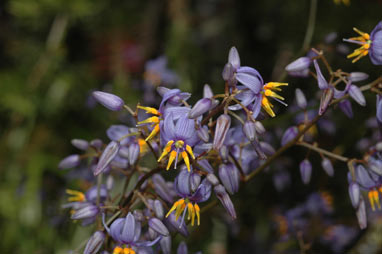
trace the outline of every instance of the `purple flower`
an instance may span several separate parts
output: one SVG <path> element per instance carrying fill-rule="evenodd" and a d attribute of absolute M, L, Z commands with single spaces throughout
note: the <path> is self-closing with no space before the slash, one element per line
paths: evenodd
<path fill-rule="evenodd" d="M 218 117 L 215 130 L 215 134 L 213 144 L 214 148 L 218 150 L 222 147 L 231 124 L 231 119 L 227 114 L 223 114 Z"/>
<path fill-rule="evenodd" d="M 86 245 L 85 249 L 83 253 L 86 254 L 95 254 L 98 252 L 102 245 L 105 239 L 105 234 L 101 231 L 96 231 L 88 241 Z"/>
<path fill-rule="evenodd" d="M 297 59 L 291 63 L 286 66 L 285 69 L 288 73 L 290 72 L 294 73 L 295 72 L 301 72 L 309 68 L 310 65 L 312 61 L 311 62 L 311 58 L 304 56 L 306 57 L 301 57 Z"/>
<path fill-rule="evenodd" d="M 116 156 L 118 153 L 120 147 L 120 143 L 117 141 L 111 141 L 107 146 L 103 152 L 96 167 L 93 172 L 95 176 L 105 171 L 109 165 Z"/>
<path fill-rule="evenodd" d="M 377 95 L 376 104 L 376 116 L 377 120 L 381 125 L 382 123 L 382 97 L 381 95 Z"/>
<path fill-rule="evenodd" d="M 114 111 L 118 111 L 122 109 L 124 105 L 124 101 L 119 97 L 113 94 L 108 93 L 99 91 L 94 91 L 92 94 L 95 99 L 101 104 L 110 110 Z"/>
<path fill-rule="evenodd" d="M 168 170 L 171 166 L 175 159 L 174 169 L 176 167 L 179 155 L 181 155 L 187 166 L 187 168 L 190 172 L 190 167 L 189 154 L 194 160 L 195 157 L 192 149 L 200 140 L 196 132 L 195 127 L 195 121 L 192 119 L 190 119 L 185 115 L 178 119 L 176 123 L 172 113 L 170 113 L 167 117 L 166 115 L 164 122 L 161 126 L 161 142 L 163 145 L 166 144 L 161 155 L 158 160 L 159 163 L 165 156 L 169 154 L 168 164 L 166 169 Z"/>
<path fill-rule="evenodd" d="M 382 65 L 382 21 L 377 24 L 377 25 L 372 31 L 370 35 L 361 31 L 356 28 L 352 29 L 360 35 L 360 36 L 347 39 L 343 39 L 344 41 L 361 45 L 361 47 L 353 51 L 353 53 L 349 54 L 346 58 L 353 58 L 352 63 L 357 61 L 364 56 L 369 55 L 371 62 L 375 65 Z"/>
<path fill-rule="evenodd" d="M 115 247 L 114 251 L 113 253 L 117 254 L 121 253 L 126 253 L 135 254 L 135 250 L 132 248 L 143 247 L 147 247 L 152 246 L 158 242 L 163 236 L 158 236 L 155 240 L 151 241 L 140 241 L 141 229 L 141 222 L 135 219 L 135 218 L 131 212 L 129 212 L 126 218 L 118 218 L 111 224 L 110 229 L 104 222 L 104 227 L 111 237 L 120 245 L 125 245 L 123 249 L 119 246 Z"/>
<path fill-rule="evenodd" d="M 221 181 L 226 189 L 231 195 L 237 192 L 239 188 L 240 176 L 238 169 L 231 163 L 227 163 L 229 164 L 221 164 L 219 167 L 219 177 Z"/>
<path fill-rule="evenodd" d="M 197 219 L 197 225 L 200 225 L 200 209 L 198 203 L 204 202 L 208 200 L 211 194 L 211 185 L 207 179 L 204 179 L 201 184 L 195 184 L 193 176 L 194 173 L 190 172 L 186 170 L 181 170 L 174 182 L 174 187 L 178 195 L 182 198 L 175 202 L 172 207 L 169 211 L 166 216 L 167 217 L 175 211 L 176 220 L 182 215 L 181 225 L 183 224 L 186 212 L 188 212 L 188 219 L 191 220 L 191 224 L 193 227 L 195 220 L 195 215 Z"/>
<path fill-rule="evenodd" d="M 80 156 L 77 154 L 73 154 L 68 156 L 62 160 L 60 161 L 59 166 L 58 164 L 59 169 L 66 169 L 76 167 L 80 164 Z"/>

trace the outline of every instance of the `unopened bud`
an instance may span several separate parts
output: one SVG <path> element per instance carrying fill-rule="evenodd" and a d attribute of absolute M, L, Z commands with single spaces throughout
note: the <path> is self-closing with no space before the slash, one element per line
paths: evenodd
<path fill-rule="evenodd" d="M 221 181 L 226 189 L 231 195 L 237 192 L 239 188 L 240 176 L 238 169 L 231 163 L 227 163 L 229 164 L 221 164 L 219 167 L 219 177 Z"/>
<path fill-rule="evenodd" d="M 96 231 L 91 237 L 88 241 L 84 250 L 83 254 L 95 254 L 98 252 L 102 245 L 105 239 L 105 234 L 101 231 Z"/>
<path fill-rule="evenodd" d="M 349 100 L 345 99 L 345 100 L 339 102 L 339 107 L 344 114 L 349 118 L 353 118 L 353 113 L 351 104 Z"/>
<path fill-rule="evenodd" d="M 369 77 L 369 75 L 365 73 L 361 72 L 351 72 L 350 75 L 349 80 L 353 82 L 357 82 L 365 80 Z"/>
<path fill-rule="evenodd" d="M 316 69 L 318 85 L 321 90 L 324 90 L 329 88 L 329 86 L 323 75 L 317 62 L 317 60 L 315 60 L 313 61 L 314 65 L 315 69 Z"/>
<path fill-rule="evenodd" d="M 305 96 L 301 89 L 297 88 L 295 91 L 296 100 L 297 104 L 301 109 L 305 110 L 307 106 L 307 101 Z"/>
<path fill-rule="evenodd" d="M 161 249 L 163 253 L 164 254 L 171 254 L 171 236 L 165 236 L 167 237 L 162 237 L 159 242 Z"/>
<path fill-rule="evenodd" d="M 214 149 L 219 150 L 222 146 L 224 142 L 229 129 L 231 124 L 231 118 L 226 114 L 222 114 L 224 115 L 219 116 L 217 120 L 215 131 L 215 134 L 213 144 Z"/>
<path fill-rule="evenodd" d="M 188 116 L 190 119 L 194 119 L 202 115 L 208 111 L 209 110 L 210 110 L 213 105 L 213 99 L 207 98 L 203 98 L 199 100 L 196 103 L 189 112 Z"/>
<path fill-rule="evenodd" d="M 319 115 L 323 115 L 327 109 L 329 105 L 332 100 L 334 93 L 332 89 L 325 89 L 321 97 L 319 111 Z"/>
<path fill-rule="evenodd" d="M 161 220 L 160 220 L 156 218 L 150 218 L 148 222 L 150 228 L 152 229 L 161 235 L 166 236 L 170 235 L 168 230 Z"/>
<path fill-rule="evenodd" d="M 236 218 L 236 214 L 234 206 L 228 194 L 225 189 L 222 185 L 218 185 L 214 187 L 214 191 L 216 195 L 226 210 L 230 215 L 234 220 Z"/>
<path fill-rule="evenodd" d="M 209 173 L 207 176 L 207 180 L 214 186 L 218 185 L 219 184 L 219 180 L 218 179 L 213 173 Z"/>
<path fill-rule="evenodd" d="M 101 104 L 110 110 L 114 111 L 118 111 L 122 109 L 124 105 L 124 101 L 119 97 L 113 94 L 108 93 L 99 91 L 95 91 L 92 93 L 94 98 Z"/>
<path fill-rule="evenodd" d="M 77 148 L 81 150 L 87 151 L 85 150 L 87 150 L 89 146 L 89 142 L 85 140 L 79 139 L 72 139 L 71 142 L 72 145 Z"/>
<path fill-rule="evenodd" d="M 265 133 L 266 131 L 265 127 L 263 125 L 260 121 L 256 121 L 255 124 L 256 132 L 261 135 Z"/>
<path fill-rule="evenodd" d="M 93 217 L 97 215 L 99 211 L 99 209 L 96 205 L 90 204 L 87 205 L 81 208 L 80 209 L 75 211 L 76 212 L 72 214 L 71 219 L 76 220 L 85 219 Z"/>
<path fill-rule="evenodd" d="M 302 180 L 304 184 L 309 184 L 311 178 L 312 170 L 312 166 L 309 160 L 305 159 L 300 164 L 300 171 Z"/>
<path fill-rule="evenodd" d="M 311 59 L 308 57 L 300 57 L 291 63 L 286 66 L 285 69 L 287 72 L 291 72 L 302 71 L 308 68 L 311 63 Z"/>
<path fill-rule="evenodd" d="M 243 132 L 245 135 L 249 140 L 250 141 L 255 141 L 253 140 L 257 139 L 256 130 L 256 126 L 254 122 L 246 120 L 243 126 Z"/>
<path fill-rule="evenodd" d="M 291 126 L 285 131 L 281 140 L 281 145 L 283 146 L 285 145 L 297 137 L 298 133 L 298 128 L 295 126 Z"/>
<path fill-rule="evenodd" d="M 59 169 L 66 169 L 73 168 L 79 165 L 80 163 L 80 156 L 77 154 L 73 154 L 68 156 L 62 160 L 60 161 L 59 166 L 58 164 Z"/>
<path fill-rule="evenodd" d="M 367 226 L 367 218 L 365 202 L 361 195 L 360 199 L 359 204 L 359 205 L 356 211 L 356 213 L 359 225 L 361 229 L 365 229 Z"/>
<path fill-rule="evenodd" d="M 203 90 L 203 98 L 212 98 L 214 95 L 211 88 L 208 84 L 205 84 Z"/>
<path fill-rule="evenodd" d="M 363 95 L 361 90 L 357 86 L 353 85 L 351 85 L 348 92 L 349 94 L 359 105 L 364 106 L 366 105 L 366 101 L 364 95 Z"/>
<path fill-rule="evenodd" d="M 140 152 L 140 148 L 139 144 L 135 143 L 133 143 L 129 145 L 128 150 L 128 157 L 129 163 L 130 165 L 134 165 L 138 159 Z"/>
<path fill-rule="evenodd" d="M 359 204 L 360 198 L 360 188 L 357 182 L 351 182 L 348 189 L 351 202 L 354 208 L 357 208 Z"/>
<path fill-rule="evenodd" d="M 209 141 L 209 137 L 208 128 L 207 126 L 203 126 L 203 127 L 198 128 L 196 132 L 197 132 L 198 137 L 203 141 L 207 143 Z"/>
<path fill-rule="evenodd" d="M 120 143 L 116 141 L 111 141 L 107 146 L 103 152 L 96 167 L 93 172 L 95 176 L 96 175 L 97 175 L 105 171 L 105 170 L 115 157 L 116 156 L 118 152 L 120 147 Z"/>
<path fill-rule="evenodd" d="M 155 200 L 154 203 L 153 207 L 155 214 L 159 219 L 163 219 L 164 217 L 164 209 L 162 204 L 159 200 Z"/>
<path fill-rule="evenodd" d="M 333 166 L 331 162 L 328 158 L 323 158 L 322 163 L 321 161 L 321 165 L 325 172 L 331 177 L 334 175 L 334 171 Z"/>

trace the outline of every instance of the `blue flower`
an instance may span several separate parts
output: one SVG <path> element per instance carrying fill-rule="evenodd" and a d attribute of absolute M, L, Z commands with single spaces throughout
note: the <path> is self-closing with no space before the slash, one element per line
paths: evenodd
<path fill-rule="evenodd" d="M 372 31 L 370 35 L 355 28 L 352 29 L 361 36 L 344 39 L 344 41 L 357 44 L 362 46 L 353 51 L 353 53 L 349 54 L 346 58 L 353 58 L 352 63 L 356 62 L 363 57 L 369 54 L 371 60 L 374 65 L 382 65 L 382 21 L 377 24 L 377 25 Z"/>

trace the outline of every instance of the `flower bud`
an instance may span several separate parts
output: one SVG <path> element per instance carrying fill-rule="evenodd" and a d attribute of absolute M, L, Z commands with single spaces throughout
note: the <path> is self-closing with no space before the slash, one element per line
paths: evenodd
<path fill-rule="evenodd" d="M 382 123 L 382 97 L 381 95 L 377 95 L 376 106 L 376 116 L 377 120 L 381 125 Z"/>
<path fill-rule="evenodd" d="M 234 74 L 234 70 L 233 66 L 229 63 L 227 63 L 224 67 L 222 74 L 223 80 L 227 82 L 230 81 L 232 81 Z M 233 85 L 235 84 L 231 84 L 229 85 Z"/>
<path fill-rule="evenodd" d="M 329 86 L 323 75 L 317 62 L 317 60 L 313 60 L 314 65 L 316 70 L 317 76 L 318 85 L 321 90 L 324 90 L 329 88 Z"/>
<path fill-rule="evenodd" d="M 166 236 L 170 235 L 168 230 L 161 220 L 160 220 L 156 218 L 150 218 L 148 222 L 149 227 L 161 235 Z"/>
<path fill-rule="evenodd" d="M 91 146 L 97 149 L 98 150 L 100 150 L 101 149 L 103 144 L 102 140 L 98 139 L 95 139 L 90 142 L 90 146 Z"/>
<path fill-rule="evenodd" d="M 297 104 L 301 109 L 305 110 L 307 106 L 307 101 L 305 96 L 301 89 L 297 88 L 295 91 L 296 100 Z"/>
<path fill-rule="evenodd" d="M 226 135 L 230 127 L 231 123 L 231 118 L 226 114 L 222 114 L 222 115 L 218 117 L 215 130 L 215 134 L 213 144 L 214 149 L 219 150 L 222 146 L 225 140 Z"/>
<path fill-rule="evenodd" d="M 285 69 L 287 72 L 291 72 L 302 71 L 308 68 L 309 68 L 310 62 L 311 64 L 311 59 L 308 57 L 300 57 L 291 63 L 286 66 Z"/>
<path fill-rule="evenodd" d="M 94 175 L 97 175 L 105 171 L 108 166 L 112 161 L 114 159 L 118 152 L 120 147 L 120 143 L 116 141 L 111 141 L 107 146 L 103 152 L 94 171 L 93 170 Z"/>
<path fill-rule="evenodd" d="M 171 236 L 165 236 L 167 237 L 162 237 L 159 242 L 160 244 L 161 249 L 163 253 L 164 254 L 171 254 Z"/>
<path fill-rule="evenodd" d="M 309 160 L 305 159 L 300 164 L 300 171 L 302 180 L 304 184 L 309 184 L 311 177 L 312 170 L 312 166 Z"/>
<path fill-rule="evenodd" d="M 230 52 L 229 50 L 228 62 L 232 64 L 232 66 L 236 69 L 240 67 L 240 59 L 239 54 L 236 48 L 237 47 L 231 47 Z"/>
<path fill-rule="evenodd" d="M 223 145 L 219 150 L 219 154 L 224 163 L 228 161 L 229 152 L 227 146 Z"/>
<path fill-rule="evenodd" d="M 87 151 L 85 150 L 87 150 L 89 146 L 89 142 L 85 140 L 79 139 L 72 139 L 71 142 L 72 145 L 77 148 L 81 150 Z"/>
<path fill-rule="evenodd" d="M 351 202 L 354 208 L 357 208 L 359 204 L 360 198 L 360 188 L 357 182 L 351 182 L 348 189 Z"/>
<path fill-rule="evenodd" d="M 118 152 L 118 155 L 122 157 L 122 158 L 129 159 L 129 148 L 125 146 L 121 146 Z"/>
<path fill-rule="evenodd" d="M 155 213 L 155 214 L 159 219 L 163 219 L 164 217 L 164 209 L 162 204 L 159 200 L 155 200 L 154 202 L 153 209 Z"/>
<path fill-rule="evenodd" d="M 365 80 L 369 77 L 369 75 L 365 73 L 361 72 L 351 72 L 350 75 L 349 80 L 353 82 L 357 82 Z"/>
<path fill-rule="evenodd" d="M 134 165 L 138 159 L 140 152 L 140 148 L 139 144 L 135 143 L 132 143 L 128 148 L 128 157 L 129 163 L 130 165 Z"/>
<path fill-rule="evenodd" d="M 331 161 L 327 158 L 323 158 L 322 163 L 321 161 L 321 165 L 325 172 L 331 177 L 334 175 L 334 171 Z"/>
<path fill-rule="evenodd" d="M 179 245 L 177 250 L 177 254 L 188 254 L 188 249 L 186 244 L 183 240 Z"/>
<path fill-rule="evenodd" d="M 236 218 L 236 214 L 235 209 L 231 200 L 228 194 L 223 186 L 219 184 L 220 185 L 215 186 L 214 189 L 216 195 L 226 210 L 234 220 Z"/>
<path fill-rule="evenodd" d="M 219 184 L 219 180 L 218 179 L 213 173 L 209 173 L 207 176 L 207 180 L 214 186 L 218 185 Z"/>
<path fill-rule="evenodd" d="M 371 170 L 372 171 L 377 174 L 377 175 L 382 176 L 382 160 L 373 158 L 374 157 L 369 157 L 368 162 L 369 167 Z"/>
<path fill-rule="evenodd" d="M 295 138 L 297 137 L 298 133 L 298 128 L 295 126 L 291 126 L 285 131 L 281 140 L 281 145 L 283 146 L 290 142 L 291 141 Z"/>
<path fill-rule="evenodd" d="M 196 132 L 197 132 L 197 136 L 203 141 L 207 143 L 209 141 L 209 137 L 208 128 L 207 126 L 202 126 L 204 127 L 199 127 Z"/>
<path fill-rule="evenodd" d="M 207 159 L 201 159 L 203 160 L 198 160 L 198 165 L 202 166 L 201 167 L 201 171 L 202 170 L 208 173 L 213 173 L 214 171 L 212 167 L 208 161 Z"/>
<path fill-rule="evenodd" d="M 83 254 L 95 254 L 98 252 L 102 245 L 105 239 L 105 234 L 101 231 L 96 231 L 91 237 L 88 241 L 84 250 Z"/>
<path fill-rule="evenodd" d="M 359 225 L 361 229 L 365 229 L 367 226 L 367 218 L 365 202 L 361 195 L 360 199 L 359 204 L 359 205 L 356 211 L 356 213 Z"/>
<path fill-rule="evenodd" d="M 76 220 L 91 218 L 97 215 L 99 211 L 99 208 L 95 205 L 89 203 L 89 204 L 75 211 L 76 212 L 72 214 L 71 219 Z"/>
<path fill-rule="evenodd" d="M 219 177 L 221 181 L 226 189 L 231 195 L 237 192 L 239 188 L 240 176 L 239 172 L 235 166 L 231 163 L 227 164 L 221 164 L 219 167 Z"/>
<path fill-rule="evenodd" d="M 271 156 L 276 152 L 274 148 L 268 143 L 264 142 L 260 142 L 260 144 L 259 142 L 261 150 L 266 154 L 264 155 Z"/>
<path fill-rule="evenodd" d="M 201 177 L 198 173 L 194 172 L 193 171 L 190 175 L 190 184 L 191 190 L 192 192 L 196 191 L 196 190 L 198 187 L 201 181 Z"/>
<path fill-rule="evenodd" d="M 244 122 L 243 128 L 243 132 L 248 139 L 250 141 L 254 141 L 255 139 L 257 140 L 256 130 L 256 126 L 254 122 L 248 120 Z"/>
<path fill-rule="evenodd" d="M 212 98 L 214 95 L 211 88 L 208 84 L 205 84 L 203 90 L 203 98 Z"/>
<path fill-rule="evenodd" d="M 80 164 L 80 156 L 77 154 L 73 154 L 68 156 L 62 160 L 60 162 L 58 166 L 59 169 L 67 169 L 71 168 L 76 167 Z"/>
<path fill-rule="evenodd" d="M 255 124 L 256 132 L 261 135 L 265 133 L 266 131 L 266 130 L 263 125 L 260 121 L 256 121 Z"/>
<path fill-rule="evenodd" d="M 182 236 L 187 237 L 189 236 L 189 231 L 188 233 L 187 227 L 185 223 L 181 223 L 181 220 L 177 220 L 175 215 L 172 212 L 164 221 L 167 228 L 173 231 L 179 232 Z"/>
<path fill-rule="evenodd" d="M 92 94 L 95 99 L 101 104 L 110 110 L 114 111 L 118 111 L 122 109 L 124 105 L 124 101 L 119 97 L 113 94 L 108 93 L 99 91 L 94 91 Z"/>
<path fill-rule="evenodd" d="M 345 100 L 339 102 L 339 107 L 344 114 L 349 118 L 353 118 L 353 113 L 351 104 L 349 100 L 345 99 Z"/>
<path fill-rule="evenodd" d="M 359 105 L 364 106 L 366 105 L 366 101 L 364 95 L 363 95 L 361 90 L 356 86 L 355 85 L 351 85 L 348 92 L 349 94 Z"/>
<path fill-rule="evenodd" d="M 319 115 L 323 115 L 327 109 L 333 97 L 334 93 L 335 92 L 331 89 L 325 89 L 321 97 L 319 111 Z"/>
<path fill-rule="evenodd" d="M 208 111 L 209 110 L 210 110 L 213 104 L 213 99 L 207 98 L 203 98 L 199 100 L 196 103 L 189 112 L 188 116 L 190 119 L 194 119 L 202 115 Z"/>
<path fill-rule="evenodd" d="M 163 177 L 158 174 L 155 174 L 152 178 L 153 183 L 155 191 L 162 199 L 170 203 L 174 202 L 173 201 L 173 198 L 171 194 L 171 192 Z"/>

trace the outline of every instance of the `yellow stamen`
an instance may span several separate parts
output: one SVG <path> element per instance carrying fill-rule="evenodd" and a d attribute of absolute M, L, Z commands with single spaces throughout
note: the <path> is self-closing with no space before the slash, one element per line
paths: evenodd
<path fill-rule="evenodd" d="M 362 36 L 365 40 L 369 40 L 370 39 L 370 35 L 367 33 L 363 32 L 358 29 L 354 27 L 353 30 Z"/>
<path fill-rule="evenodd" d="M 153 116 L 151 117 L 150 117 L 142 121 L 138 122 L 139 125 L 149 123 L 153 123 L 157 124 L 161 121 L 160 120 L 158 116 Z"/>
<path fill-rule="evenodd" d="M 190 172 L 190 164 L 188 155 L 186 151 L 184 151 L 181 153 L 183 160 L 184 158 L 185 163 L 187 167 L 188 172 Z"/>
<path fill-rule="evenodd" d="M 195 157 L 193 153 L 192 148 L 188 145 L 186 145 L 186 149 L 190 156 L 195 160 Z"/>
<path fill-rule="evenodd" d="M 161 115 L 161 114 L 157 109 L 150 107 L 137 106 L 137 108 L 147 111 L 145 112 L 148 113 L 156 115 Z"/>
<path fill-rule="evenodd" d="M 130 254 L 130 248 L 124 248 L 123 250 L 123 254 Z"/>
<path fill-rule="evenodd" d="M 184 210 L 186 206 L 185 202 L 183 201 L 185 200 L 181 200 L 184 202 L 181 202 L 178 204 L 176 212 L 175 211 L 176 220 L 178 219 Z"/>
<path fill-rule="evenodd" d="M 379 190 L 382 194 L 382 186 L 381 187 L 380 185 Z"/>
<path fill-rule="evenodd" d="M 164 156 L 165 156 L 171 151 L 171 147 L 174 142 L 175 141 L 172 140 L 168 141 L 168 142 L 163 150 L 162 154 L 161 155 L 157 161 L 160 162 Z"/>
<path fill-rule="evenodd" d="M 272 117 L 275 117 L 275 114 L 272 109 L 273 106 L 265 96 L 263 96 L 262 102 L 262 106 L 267 113 Z"/>
<path fill-rule="evenodd" d="M 180 140 L 178 140 L 178 142 L 177 140 L 175 144 L 176 148 L 183 148 L 184 145 L 184 141 Z"/>
<path fill-rule="evenodd" d="M 170 154 L 166 170 L 170 170 L 168 169 L 172 166 L 171 165 L 175 159 L 177 155 L 177 152 L 176 151 L 172 151 Z"/>
<path fill-rule="evenodd" d="M 198 205 L 196 204 L 194 204 L 194 207 L 197 218 L 197 224 L 199 227 L 200 223 L 200 209 Z"/>
<path fill-rule="evenodd" d="M 193 205 L 190 203 L 188 203 L 188 220 L 192 219 L 191 220 L 191 225 L 194 226 L 195 215 L 195 211 Z"/>
<path fill-rule="evenodd" d="M 136 254 L 136 252 L 132 249 L 130 247 L 130 254 Z"/>
<path fill-rule="evenodd" d="M 119 246 L 118 246 L 114 248 L 113 253 L 114 254 L 122 254 L 123 253 L 123 249 Z"/>
<path fill-rule="evenodd" d="M 375 203 L 376 203 L 379 210 L 381 209 L 381 206 L 379 198 L 379 194 L 377 190 L 375 189 L 373 192 L 373 196 Z"/>
<path fill-rule="evenodd" d="M 373 211 L 375 211 L 375 207 L 374 198 L 372 191 L 369 191 L 368 195 L 369 201 Z"/>
<path fill-rule="evenodd" d="M 184 199 L 180 199 L 180 200 L 176 201 L 173 205 L 172 207 L 166 215 L 166 218 L 176 209 L 181 200 L 183 200 Z"/>
<path fill-rule="evenodd" d="M 281 91 L 281 89 L 277 87 L 282 86 L 288 86 L 288 83 L 272 82 L 268 82 L 264 87 L 264 89 L 269 89 Z"/>
<path fill-rule="evenodd" d="M 277 98 L 281 100 L 284 100 L 284 98 L 272 91 L 273 90 L 268 89 L 266 91 L 265 89 L 264 95 L 268 97 L 272 97 Z"/>
<path fill-rule="evenodd" d="M 86 198 L 84 194 L 85 193 L 83 193 L 79 191 L 68 189 L 66 189 L 66 193 L 70 195 L 72 195 L 72 197 L 69 197 L 68 200 L 70 202 L 82 202 L 86 200 Z"/>
<path fill-rule="evenodd" d="M 147 152 L 148 146 L 145 140 L 141 138 L 138 139 L 138 144 L 140 148 L 140 153 L 141 155 L 146 153 Z"/>
<path fill-rule="evenodd" d="M 145 139 L 146 142 L 150 140 L 152 138 L 158 133 L 160 129 L 159 124 L 156 124 L 153 129 L 149 136 Z"/>

